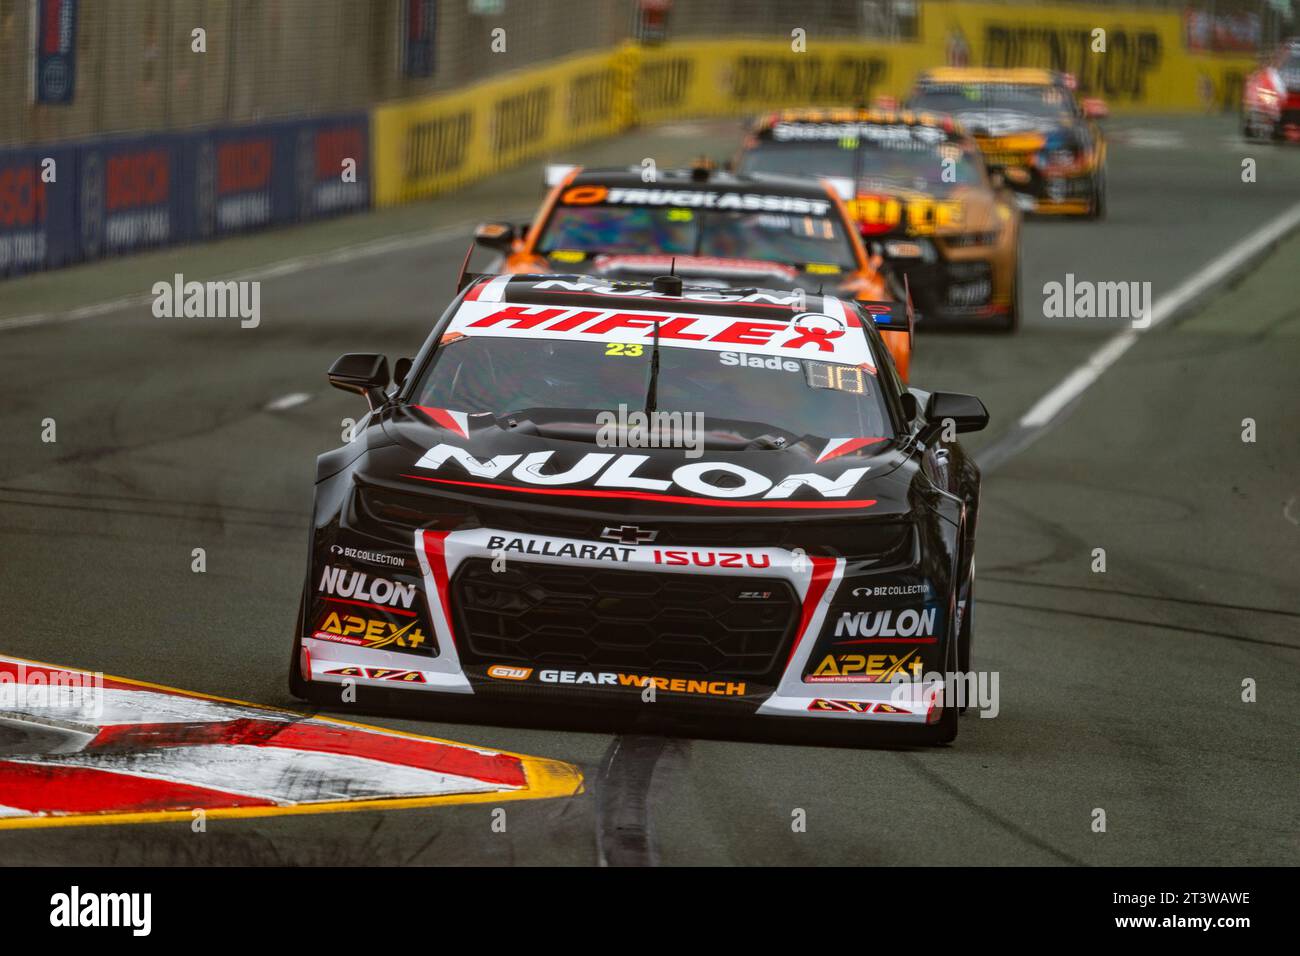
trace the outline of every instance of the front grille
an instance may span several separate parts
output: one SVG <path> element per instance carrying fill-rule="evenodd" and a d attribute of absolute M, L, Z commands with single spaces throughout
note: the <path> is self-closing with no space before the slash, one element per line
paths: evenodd
<path fill-rule="evenodd" d="M 940 263 L 930 266 L 904 266 L 903 270 L 907 276 L 915 307 L 924 318 L 935 316 L 959 316 L 965 312 L 984 310 L 991 301 L 993 292 L 992 271 L 989 263 L 986 259 Z"/>
<path fill-rule="evenodd" d="M 571 568 L 511 561 L 504 571 L 494 572 L 488 559 L 469 559 L 451 581 L 458 642 L 466 664 L 519 663 L 539 667 L 636 671 L 653 675 L 755 678 L 776 673 L 798 618 L 799 602 L 789 582 L 767 578 Z"/>

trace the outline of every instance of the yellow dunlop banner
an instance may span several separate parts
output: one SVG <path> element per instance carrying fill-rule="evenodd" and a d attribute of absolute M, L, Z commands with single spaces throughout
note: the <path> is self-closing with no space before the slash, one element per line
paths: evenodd
<path fill-rule="evenodd" d="M 375 205 L 390 205 L 441 192 L 514 165 L 552 149 L 611 135 L 630 124 L 626 111 L 627 93 L 621 89 L 617 73 L 619 58 L 609 51 L 568 59 L 547 67 L 510 74 L 450 93 L 376 107 L 371 114 Z"/>
<path fill-rule="evenodd" d="M 809 35 L 803 52 L 795 52 L 789 40 L 682 40 L 644 49 L 633 44 L 499 77 L 450 93 L 376 107 L 372 114 L 375 203 L 384 206 L 433 195 L 556 149 L 616 133 L 634 124 L 707 116 L 749 115 L 787 106 L 866 105 L 879 96 L 905 97 L 919 70 L 959 61 L 989 67 L 1030 66 L 1075 73 L 1081 96 L 1102 98 L 1115 112 L 1163 112 L 1234 109 L 1244 77 L 1254 65 L 1250 57 L 1188 53 L 1180 14 L 1111 7 L 1037 6 L 948 2 L 923 4 L 920 39 L 889 44 L 866 41 L 821 41 Z M 1105 52 L 1093 51 L 1104 40 Z"/>
<path fill-rule="evenodd" d="M 1036 67 L 1074 73 L 1081 96 L 1102 98 L 1117 112 L 1166 112 L 1237 108 L 1242 82 L 1256 61 L 1243 55 L 1190 54 L 1185 47 L 1183 19 L 1178 12 L 1155 12 L 1119 7 L 1035 6 L 965 3 L 942 3 L 922 5 L 922 45 L 935 52 L 934 65 L 943 65 L 956 50 L 967 47 L 970 65 L 994 67 Z M 1093 51 L 1098 39 L 1104 41 L 1104 52 Z"/>

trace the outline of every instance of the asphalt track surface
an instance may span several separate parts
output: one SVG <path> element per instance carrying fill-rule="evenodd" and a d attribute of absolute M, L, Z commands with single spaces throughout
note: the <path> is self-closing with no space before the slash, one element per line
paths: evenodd
<path fill-rule="evenodd" d="M 616 735 L 597 727 L 494 726 L 367 714 L 371 723 L 572 762 L 587 780 L 579 797 L 509 803 L 506 833 L 492 828 L 491 804 L 212 822 L 202 835 L 183 823 L 0 831 L 2 864 L 195 864 L 218 863 L 620 864 L 1286 864 L 1298 858 L 1295 774 L 1300 635 L 1300 240 L 1291 238 L 1139 340 L 1051 427 L 1008 455 L 999 444 L 1032 405 L 1108 340 L 1120 323 L 1041 317 L 1041 287 L 1072 272 L 1078 279 L 1151 281 L 1157 300 L 1300 200 L 1300 150 L 1240 144 L 1226 119 L 1113 120 L 1109 217 L 1103 222 L 1031 222 L 1024 231 L 1025 326 L 1017 337 L 933 333 L 917 340 L 914 384 L 981 395 L 994 420 L 968 443 L 997 464 L 986 477 L 977 555 L 976 667 L 1000 673 L 1000 714 L 964 717 L 958 742 L 943 749 L 807 746 L 710 736 Z M 432 203 L 249 238 L 143 256 L 0 284 L 0 652 L 270 705 L 292 706 L 283 677 L 301 577 L 314 455 L 338 444 L 343 419 L 361 413 L 356 398 L 327 388 L 323 370 L 345 350 L 412 355 L 450 294 L 472 221 L 531 210 L 541 194 L 536 164 Z M 142 294 L 177 270 L 194 280 L 262 270 L 262 324 L 154 319 Z M 669 165 L 706 150 L 725 156 L 739 134 L 734 123 L 649 129 L 556 158 Z M 380 254 L 330 251 L 395 235 Z M 1241 182 L 1242 157 L 1258 159 L 1258 182 Z M 207 573 L 191 573 L 192 548 L 207 549 Z M 41 419 L 57 420 L 57 443 L 41 443 Z M 1257 421 L 1257 442 L 1241 441 L 1243 418 Z M 1257 682 L 1257 703 L 1241 701 L 1245 678 Z M 1094 548 L 1106 549 L 1106 572 L 1092 571 Z M 72 309 L 121 297 L 116 306 L 69 313 Z M 1093 832 L 1095 809 L 1105 810 L 1106 832 Z"/>

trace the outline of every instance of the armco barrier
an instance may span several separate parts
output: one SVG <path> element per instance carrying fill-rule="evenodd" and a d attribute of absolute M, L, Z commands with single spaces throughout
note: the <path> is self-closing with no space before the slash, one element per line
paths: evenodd
<path fill-rule="evenodd" d="M 1105 98 L 1116 113 L 1234 109 L 1244 76 L 1254 67 L 1251 58 L 1188 52 L 1180 14 L 1128 8 L 964 3 L 923 3 L 919 39 L 897 42 L 820 41 L 813 32 L 800 53 L 786 40 L 739 39 L 679 41 L 643 48 L 632 45 L 494 79 L 452 93 L 380 106 L 373 112 L 376 205 L 390 205 L 436 194 L 522 161 L 643 122 L 713 116 L 745 115 L 783 106 L 866 104 L 877 96 L 904 97 L 920 70 L 946 64 L 955 49 L 969 50 L 968 64 L 980 66 L 1033 66 L 1075 73 L 1082 95 Z M 1094 30 L 1105 30 L 1106 53 L 1093 52 Z"/>
<path fill-rule="evenodd" d="M 0 152 L 0 276 L 132 252 L 140 249 L 226 235 L 366 208 L 371 202 L 370 120 L 366 113 L 169 134 L 101 139 L 81 143 Z M 55 160 L 55 182 L 42 181 L 42 164 L 47 157 Z M 356 182 L 343 181 L 344 161 L 355 160 Z"/>
<path fill-rule="evenodd" d="M 627 82 L 621 54 L 607 52 L 573 58 L 552 66 L 510 74 L 456 92 L 378 106 L 372 113 L 376 205 L 390 205 L 445 191 L 553 149 L 613 134 L 629 125 Z"/>

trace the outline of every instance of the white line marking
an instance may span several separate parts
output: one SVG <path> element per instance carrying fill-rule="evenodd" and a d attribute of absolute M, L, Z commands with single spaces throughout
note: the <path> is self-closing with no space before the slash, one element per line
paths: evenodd
<path fill-rule="evenodd" d="M 474 224 L 473 220 L 432 230 L 386 237 L 322 252 L 291 258 L 242 273 L 220 277 L 215 281 L 255 281 L 277 278 L 303 271 L 386 254 L 433 243 L 460 234 L 467 234 Z M 151 293 L 130 295 L 61 312 L 39 313 L 0 319 L 0 332 L 32 326 L 77 320 L 147 305 L 154 301 Z M 516 218 L 530 213 L 516 213 L 506 218 Z"/>
<path fill-rule="evenodd" d="M 1136 342 L 1140 334 L 1155 328 L 1180 310 L 1188 303 L 1223 281 L 1244 264 L 1300 225 L 1300 204 L 1297 204 L 1214 259 L 1157 301 L 1151 309 L 1149 324 L 1142 328 L 1128 328 L 1116 333 L 1081 365 L 1041 398 L 1018 421 L 1023 429 L 1035 429 L 1045 427 L 1067 406 L 1088 388 Z"/>
<path fill-rule="evenodd" d="M 284 395 L 272 400 L 264 406 L 264 410 L 271 411 L 282 411 L 307 403 L 312 399 L 312 394 L 300 392 L 295 392 Z"/>

